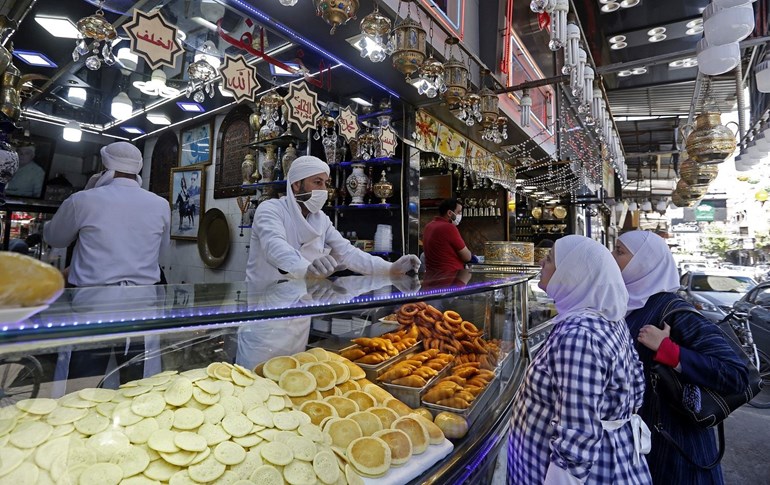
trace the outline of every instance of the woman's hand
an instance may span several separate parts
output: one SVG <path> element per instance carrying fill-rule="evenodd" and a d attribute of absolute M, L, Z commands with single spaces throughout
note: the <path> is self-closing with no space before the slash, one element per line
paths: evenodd
<path fill-rule="evenodd" d="M 653 325 L 645 325 L 640 331 L 637 339 L 640 343 L 654 352 L 657 352 L 662 341 L 666 338 L 670 337 L 670 333 L 671 327 L 667 324 L 664 323 L 664 328 L 660 329 Z"/>

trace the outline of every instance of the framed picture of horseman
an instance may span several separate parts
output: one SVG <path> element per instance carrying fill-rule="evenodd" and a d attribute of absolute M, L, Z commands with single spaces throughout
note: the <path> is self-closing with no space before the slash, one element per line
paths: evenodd
<path fill-rule="evenodd" d="M 198 230 L 201 218 L 205 210 L 204 206 L 205 196 L 205 167 L 197 166 L 175 168 L 171 169 L 169 199 L 171 206 L 171 229 L 170 234 L 172 239 L 197 240 Z"/>

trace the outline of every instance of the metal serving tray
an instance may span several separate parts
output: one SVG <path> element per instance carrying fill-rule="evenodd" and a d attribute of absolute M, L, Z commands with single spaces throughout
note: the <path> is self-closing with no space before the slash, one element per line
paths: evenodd
<path fill-rule="evenodd" d="M 428 380 L 425 386 L 419 388 L 399 385 L 383 382 L 377 382 L 377 384 L 383 387 L 391 393 L 395 397 L 414 409 L 420 407 L 422 396 L 428 388 L 429 388 L 439 379 L 445 377 L 452 366 L 452 362 L 450 362 L 435 376 Z"/>
<path fill-rule="evenodd" d="M 387 370 L 387 367 L 400 361 L 422 349 L 422 340 L 418 340 L 413 346 L 406 349 L 397 355 L 377 364 L 365 364 L 354 362 L 364 370 L 366 374 L 366 378 L 373 382 L 375 382 L 378 377 Z M 355 344 L 340 350 L 340 352 L 353 348 L 360 347 Z"/>
<path fill-rule="evenodd" d="M 496 377 L 489 383 L 478 397 L 472 402 L 470 407 L 466 409 L 458 409 L 426 402 L 422 401 L 422 405 L 431 411 L 434 417 L 439 413 L 445 411 L 453 413 L 464 417 L 469 427 L 471 427 L 478 417 L 486 410 L 491 399 L 499 391 L 500 383 L 500 379 Z"/>
<path fill-rule="evenodd" d="M 531 277 L 539 273 L 541 268 L 537 265 L 519 265 L 491 263 L 470 264 L 470 272 L 475 273 L 510 274 L 523 274 Z"/>

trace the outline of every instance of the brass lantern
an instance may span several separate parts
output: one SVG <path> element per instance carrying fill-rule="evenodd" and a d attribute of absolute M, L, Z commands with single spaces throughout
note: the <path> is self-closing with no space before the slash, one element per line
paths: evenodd
<path fill-rule="evenodd" d="M 363 18 L 360 25 L 363 36 L 358 43 L 362 57 L 367 57 L 373 62 L 382 62 L 392 51 L 392 46 L 390 45 L 388 37 L 392 26 L 391 20 L 380 12 L 375 2 L 375 8 L 373 12 Z"/>
<path fill-rule="evenodd" d="M 314 0 L 318 16 L 321 16 L 331 27 L 330 34 L 334 34 L 338 26 L 343 25 L 349 20 L 356 18 L 356 14 L 359 8 L 359 0 Z"/>
<path fill-rule="evenodd" d="M 467 93 L 469 73 L 464 63 L 451 56 L 450 58 L 444 65 L 444 79 L 447 89 L 444 94 L 444 98 L 448 105 L 453 106 L 459 104 L 463 99 Z"/>
<path fill-rule="evenodd" d="M 497 122 L 498 116 L 498 96 L 493 91 L 486 87 L 484 87 L 479 91 L 480 103 L 480 109 L 483 118 L 481 123 L 485 128 L 493 126 Z"/>
<path fill-rule="evenodd" d="M 407 82 L 412 74 L 419 70 L 426 58 L 426 32 L 419 23 L 407 15 L 394 29 L 394 50 L 392 56 L 393 67 L 407 76 Z"/>
<path fill-rule="evenodd" d="M 284 98 L 275 91 L 270 91 L 261 97 L 258 102 L 258 112 L 251 115 L 249 119 L 250 124 L 255 133 L 255 141 L 273 138 L 280 136 L 281 132 L 280 124 L 283 124 L 283 104 Z"/>

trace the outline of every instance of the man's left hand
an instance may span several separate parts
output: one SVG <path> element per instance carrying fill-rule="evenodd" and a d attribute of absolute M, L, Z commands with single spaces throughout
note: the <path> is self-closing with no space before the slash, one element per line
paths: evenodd
<path fill-rule="evenodd" d="M 411 271 L 417 272 L 420 268 L 421 264 L 419 257 L 409 254 L 411 255 L 405 255 L 401 257 L 391 265 L 390 274 L 394 275 L 401 274 L 405 274 Z"/>

